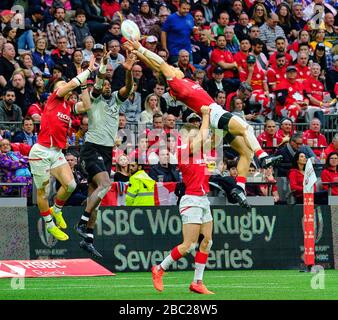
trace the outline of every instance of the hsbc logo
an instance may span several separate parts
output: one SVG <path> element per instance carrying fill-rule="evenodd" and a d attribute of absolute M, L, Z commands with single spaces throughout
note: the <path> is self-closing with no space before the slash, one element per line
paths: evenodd
<path fill-rule="evenodd" d="M 69 123 L 70 121 L 70 117 L 68 115 L 61 112 L 59 112 L 58 111 L 57 116 L 61 121 Z"/>
<path fill-rule="evenodd" d="M 45 246 L 49 248 L 53 248 L 57 243 L 57 239 L 56 239 L 48 232 L 46 227 L 45 226 L 45 222 L 44 224 L 43 218 L 40 218 L 37 223 L 38 233 L 41 241 Z"/>

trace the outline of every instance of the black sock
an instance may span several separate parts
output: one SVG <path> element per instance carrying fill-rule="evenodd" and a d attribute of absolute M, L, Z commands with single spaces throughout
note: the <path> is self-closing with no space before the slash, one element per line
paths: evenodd
<path fill-rule="evenodd" d="M 79 223 L 79 225 L 86 225 L 89 220 L 91 214 L 85 211 L 84 212 L 81 217 L 81 219 Z"/>

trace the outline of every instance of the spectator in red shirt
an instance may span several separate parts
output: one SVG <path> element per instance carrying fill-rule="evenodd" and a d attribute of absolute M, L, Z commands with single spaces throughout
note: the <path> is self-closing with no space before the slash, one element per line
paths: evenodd
<path fill-rule="evenodd" d="M 231 52 L 225 49 L 226 45 L 226 40 L 224 35 L 219 35 L 216 40 L 216 48 L 212 51 L 210 59 L 211 67 L 208 71 L 208 76 L 210 80 L 212 77 L 212 73 L 217 66 L 219 66 L 224 69 L 224 77 L 228 82 L 237 87 L 239 84 L 239 80 L 236 73 L 238 67 Z"/>
<path fill-rule="evenodd" d="M 286 67 L 286 61 L 285 54 L 283 53 L 278 53 L 276 56 L 276 64 L 270 67 L 267 71 L 267 80 L 269 87 L 273 92 L 283 79 L 285 79 Z"/>
<path fill-rule="evenodd" d="M 328 156 L 326 160 L 325 166 L 321 174 L 321 178 L 322 182 L 338 182 L 338 152 L 331 152 Z M 331 188 L 331 194 L 334 196 L 338 196 L 338 185 L 332 185 Z M 323 190 L 329 190 L 329 186 L 327 185 L 322 185 Z"/>
<path fill-rule="evenodd" d="M 293 128 L 293 124 L 291 120 L 287 118 L 286 118 L 282 120 L 280 124 L 280 129 L 276 132 L 277 144 L 279 146 L 281 146 L 289 141 L 294 132 Z"/>
<path fill-rule="evenodd" d="M 331 108 L 329 102 L 323 102 L 324 96 L 324 87 L 323 83 L 319 79 L 321 72 L 321 66 L 317 63 L 313 63 L 310 68 L 310 72 L 311 74 L 309 78 L 305 80 L 303 84 L 304 86 L 305 93 L 309 100 L 310 105 L 305 111 L 305 118 L 308 123 L 315 115 L 323 122 L 324 120 L 323 113 L 330 113 Z"/>
<path fill-rule="evenodd" d="M 297 77 L 297 70 L 295 66 L 288 66 L 286 70 L 286 77 L 276 88 L 276 97 L 277 103 L 276 108 L 276 112 L 278 116 L 286 116 L 295 122 L 300 114 L 303 114 L 309 104 L 309 100 L 306 98 L 304 98 L 304 88 L 302 84 L 296 81 Z"/>
<path fill-rule="evenodd" d="M 298 73 L 297 80 L 298 81 L 302 83 L 310 76 L 310 70 L 308 66 L 309 56 L 307 53 L 303 52 L 299 52 L 297 56 L 297 62 L 295 65 L 297 69 L 297 75 Z"/>
<path fill-rule="evenodd" d="M 290 184 L 290 188 L 295 198 L 297 204 L 303 204 L 303 185 L 305 169 L 305 166 L 307 162 L 307 156 L 302 152 L 296 152 L 293 158 L 292 167 L 289 172 L 288 176 Z M 324 196 L 328 193 L 325 191 L 320 191 L 316 192 L 316 185 L 314 185 L 314 204 L 327 204 L 327 197 Z"/>
<path fill-rule="evenodd" d="M 270 148 L 272 147 L 276 147 L 277 146 L 277 142 L 276 133 L 277 133 L 275 121 L 271 120 L 267 120 L 265 123 L 264 128 L 264 132 L 260 134 L 257 138 L 258 141 L 262 147 L 263 150 L 269 154 L 274 153 L 274 150 Z"/>
<path fill-rule="evenodd" d="M 249 38 L 247 37 L 243 37 L 240 41 L 240 51 L 239 51 L 234 55 L 234 59 L 237 64 L 239 71 L 240 71 L 247 68 L 247 59 L 249 52 L 251 48 L 251 44 Z"/>
<path fill-rule="evenodd" d="M 247 67 L 240 71 L 240 82 L 246 82 L 252 87 L 253 91 L 251 96 L 249 100 L 250 103 L 260 105 L 260 109 L 256 113 L 260 114 L 262 119 L 271 113 L 269 91 L 267 83 L 266 72 L 258 67 L 255 56 L 252 55 L 248 55 L 247 60 Z"/>
<path fill-rule="evenodd" d="M 333 152 L 338 152 L 338 133 L 336 133 L 332 140 L 332 142 L 330 144 L 324 151 L 326 155 L 326 159 L 330 153 Z"/>
<path fill-rule="evenodd" d="M 327 141 L 324 135 L 320 133 L 321 126 L 321 122 L 317 118 L 313 118 L 310 123 L 310 128 L 303 133 L 303 144 L 309 145 L 310 147 L 314 147 L 314 149 L 313 150 L 317 157 L 321 157 L 322 149 L 316 149 L 316 147 L 326 147 L 327 145 Z"/>
<path fill-rule="evenodd" d="M 285 55 L 286 61 L 286 66 L 291 65 L 292 63 L 292 56 L 288 53 L 286 51 L 286 45 L 287 43 L 285 38 L 281 37 L 277 37 L 275 40 L 276 47 L 277 51 L 276 51 L 270 55 L 269 62 L 270 66 L 274 67 L 276 64 L 276 55 L 279 53 L 281 53 Z"/>

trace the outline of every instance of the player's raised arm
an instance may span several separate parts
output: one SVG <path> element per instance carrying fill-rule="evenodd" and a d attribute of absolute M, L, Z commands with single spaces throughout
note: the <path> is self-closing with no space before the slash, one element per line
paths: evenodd
<path fill-rule="evenodd" d="M 132 74 L 131 70 L 137 59 L 136 55 L 129 51 L 126 51 L 126 61 L 122 64 L 124 69 L 126 70 L 125 86 L 120 89 L 119 92 L 119 96 L 124 100 L 128 98 L 128 97 L 131 93 L 133 89 L 133 85 L 134 83 Z"/>
<path fill-rule="evenodd" d="M 174 68 L 167 63 L 159 56 L 155 53 L 147 49 L 141 45 L 138 41 L 128 40 L 127 42 L 127 46 L 132 48 L 137 51 L 137 57 L 145 63 L 151 68 L 156 71 L 160 71 L 167 78 L 173 78 L 177 76 L 175 72 L 175 68 Z M 142 57 L 143 54 L 145 58 Z"/>
<path fill-rule="evenodd" d="M 210 107 L 208 106 L 202 106 L 201 109 L 202 117 L 202 121 L 200 129 L 198 134 L 193 141 L 193 142 L 190 146 L 190 151 L 194 154 L 199 152 L 208 139 L 209 135 L 209 131 L 210 113 Z"/>
<path fill-rule="evenodd" d="M 95 63 L 95 58 L 93 55 L 90 61 L 89 67 L 64 85 L 59 88 L 58 87 L 57 96 L 62 97 L 66 96 L 67 94 L 85 82 L 90 75 L 90 74 L 96 70 Z"/>
<path fill-rule="evenodd" d="M 106 46 L 105 44 L 104 48 L 103 57 L 100 64 L 99 69 L 98 76 L 97 74 L 96 79 L 92 93 L 92 95 L 95 99 L 96 98 L 102 93 L 102 89 L 103 85 L 106 75 L 107 66 L 108 62 L 108 59 L 111 53 L 111 51 L 108 51 L 107 53 Z"/>

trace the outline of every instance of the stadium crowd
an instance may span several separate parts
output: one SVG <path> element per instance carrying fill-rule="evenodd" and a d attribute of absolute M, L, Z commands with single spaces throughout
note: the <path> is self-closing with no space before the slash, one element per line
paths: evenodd
<path fill-rule="evenodd" d="M 278 177 L 290 177 L 290 189 L 298 202 L 302 201 L 302 179 L 306 159 L 311 158 L 314 165 L 320 168 L 319 174 L 322 182 L 338 182 L 338 106 L 336 98 L 338 94 L 338 15 L 334 1 L 314 0 L 293 1 L 247 0 L 179 0 L 144 1 L 132 0 L 5 0 L 0 2 L 0 180 L 9 185 L 2 187 L 1 194 L 15 194 L 17 188 L 11 182 L 26 182 L 23 194 L 30 198 L 32 193 L 32 180 L 27 159 L 31 147 L 36 143 L 40 120 L 49 94 L 48 82 L 52 78 L 63 77 L 67 82 L 87 67 L 93 55 L 99 64 L 106 48 L 110 53 L 107 67 L 106 80 L 112 91 L 118 90 L 125 85 L 125 71 L 121 64 L 126 60 L 124 44 L 126 40 L 121 34 L 121 23 L 127 19 L 134 21 L 140 29 L 142 45 L 172 65 L 180 68 L 184 75 L 200 84 L 218 104 L 254 126 L 259 143 L 267 154 L 283 154 L 283 162 L 276 169 L 261 169 L 254 158 L 248 180 L 274 183 Z M 172 98 L 161 75 L 147 67 L 144 63 L 139 62 L 132 67 L 134 85 L 131 95 L 120 105 L 119 130 L 112 155 L 113 163 L 112 181 L 125 183 L 142 179 L 153 188 L 155 182 L 182 182 L 177 166 L 177 151 L 181 143 L 179 127 L 187 122 L 199 127 L 202 119 L 181 102 Z M 88 195 L 86 175 L 80 164 L 79 151 L 85 140 L 88 127 L 88 115 L 72 115 L 65 154 L 79 186 L 68 201 L 68 205 L 81 205 Z M 235 176 L 238 154 L 225 143 L 205 155 L 210 175 Z M 247 195 L 273 196 L 276 203 L 283 203 L 276 184 L 269 192 L 266 184 L 251 186 L 247 184 Z M 321 131 L 327 115 L 337 116 L 328 128 L 331 132 L 330 139 Z M 81 101 L 81 89 L 73 91 L 69 98 L 71 105 Z M 95 79 L 95 73 L 87 80 L 88 90 L 92 89 Z M 328 185 L 319 186 L 318 192 L 327 192 Z M 334 195 L 338 195 L 338 185 L 329 190 Z M 137 204 L 150 204 L 142 199 Z"/>

